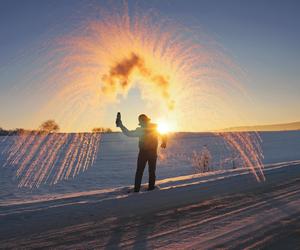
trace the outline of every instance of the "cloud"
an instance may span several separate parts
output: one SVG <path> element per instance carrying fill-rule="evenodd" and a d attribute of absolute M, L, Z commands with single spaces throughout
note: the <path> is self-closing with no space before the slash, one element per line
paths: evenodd
<path fill-rule="evenodd" d="M 161 75 L 157 74 L 153 74 L 150 69 L 146 67 L 144 59 L 135 53 L 132 52 L 128 58 L 124 58 L 109 68 L 109 73 L 102 76 L 102 80 L 104 84 L 102 88 L 104 93 L 116 93 L 121 90 L 122 91 L 126 91 L 131 86 L 133 77 L 136 73 L 145 78 L 152 83 L 153 83 L 159 93 L 164 99 L 166 101 L 167 105 L 170 110 L 174 108 L 175 103 L 170 97 L 169 89 L 170 85 L 168 77 Z"/>

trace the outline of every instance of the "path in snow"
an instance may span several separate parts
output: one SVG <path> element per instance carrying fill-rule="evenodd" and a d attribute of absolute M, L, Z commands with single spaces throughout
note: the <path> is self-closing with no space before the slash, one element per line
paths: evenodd
<path fill-rule="evenodd" d="M 233 175 L 229 177 L 187 185 L 179 185 L 148 193 L 121 197 L 110 200 L 97 200 L 93 195 L 89 197 L 85 196 L 50 202 L 47 206 L 43 202 L 35 204 L 4 205 L 0 207 L 2 226 L 0 230 L 0 246 L 5 247 L 57 247 L 73 249 L 77 248 L 134 249 L 154 248 L 183 249 L 240 248 L 262 248 L 266 246 L 289 249 L 295 249 L 300 243 L 300 163 L 285 164 L 270 167 L 266 173 L 267 181 L 263 183 L 257 183 L 250 174 Z"/>

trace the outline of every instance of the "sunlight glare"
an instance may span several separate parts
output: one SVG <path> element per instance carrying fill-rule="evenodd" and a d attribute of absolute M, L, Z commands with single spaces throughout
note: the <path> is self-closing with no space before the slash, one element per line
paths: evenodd
<path fill-rule="evenodd" d="M 157 127 L 157 129 L 160 134 L 164 134 L 169 133 L 171 129 L 170 130 L 170 126 L 167 122 L 163 121 L 159 121 L 161 122 L 158 122 Z"/>

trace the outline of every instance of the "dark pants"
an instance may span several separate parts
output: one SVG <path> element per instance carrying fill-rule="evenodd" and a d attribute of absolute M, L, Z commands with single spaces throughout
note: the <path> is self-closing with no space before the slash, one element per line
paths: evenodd
<path fill-rule="evenodd" d="M 148 151 L 140 150 L 139 155 L 138 153 L 137 168 L 135 178 L 135 185 L 134 190 L 135 192 L 139 192 L 141 184 L 143 174 L 145 167 L 148 161 L 149 179 L 149 183 L 148 190 L 153 190 L 155 186 L 155 181 L 156 177 L 155 175 L 156 167 L 157 155 L 156 151 Z"/>

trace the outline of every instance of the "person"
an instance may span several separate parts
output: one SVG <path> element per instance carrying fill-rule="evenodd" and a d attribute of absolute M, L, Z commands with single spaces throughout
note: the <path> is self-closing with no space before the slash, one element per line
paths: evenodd
<path fill-rule="evenodd" d="M 140 190 L 143 173 L 147 163 L 148 163 L 149 177 L 148 191 L 152 191 L 155 187 L 156 173 L 155 175 L 156 169 L 157 156 L 158 140 L 159 135 L 158 133 L 156 124 L 152 123 L 150 118 L 144 114 L 139 115 L 138 119 L 140 127 L 139 127 L 134 130 L 128 130 L 123 124 L 121 120 L 121 115 L 122 114 L 118 113 L 116 121 L 116 126 L 120 128 L 123 133 L 127 136 L 132 137 L 139 137 L 139 150 L 137 162 L 137 167 L 135 177 L 134 192 L 139 192 Z M 166 149 L 166 136 L 162 136 L 162 140 L 161 147 Z"/>

